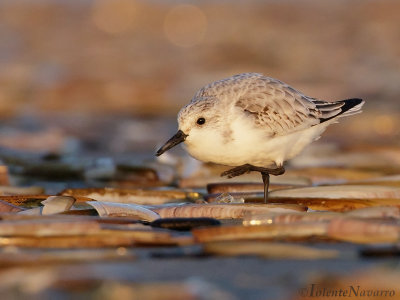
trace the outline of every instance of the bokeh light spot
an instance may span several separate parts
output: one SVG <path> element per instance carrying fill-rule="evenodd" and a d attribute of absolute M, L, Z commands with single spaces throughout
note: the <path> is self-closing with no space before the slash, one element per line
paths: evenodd
<path fill-rule="evenodd" d="M 111 34 L 116 34 L 124 32 L 134 27 L 134 22 L 137 10 L 135 2 L 131 0 L 98 0 L 94 2 L 92 13 L 92 21 L 98 29 Z"/>
<path fill-rule="evenodd" d="M 201 9 L 193 5 L 181 4 L 183 5 L 178 5 L 172 8 L 167 14 L 164 21 L 164 31 L 167 38 L 174 45 L 182 47 L 191 47 L 200 43 L 203 39 L 207 29 L 207 18 Z"/>

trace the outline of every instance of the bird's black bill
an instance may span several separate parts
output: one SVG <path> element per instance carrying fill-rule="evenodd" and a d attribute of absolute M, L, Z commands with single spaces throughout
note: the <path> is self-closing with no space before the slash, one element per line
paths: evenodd
<path fill-rule="evenodd" d="M 156 156 L 159 156 L 168 150 L 179 144 L 184 141 L 188 135 L 187 135 L 180 130 L 171 138 L 156 152 Z"/>

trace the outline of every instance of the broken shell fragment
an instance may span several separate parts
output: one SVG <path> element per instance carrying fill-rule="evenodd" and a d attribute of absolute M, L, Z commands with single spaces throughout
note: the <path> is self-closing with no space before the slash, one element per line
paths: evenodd
<path fill-rule="evenodd" d="M 0 196 L 0 201 L 8 202 L 9 203 L 17 206 L 28 207 L 37 207 L 42 201 L 47 199 L 50 195 L 13 195 L 11 196 Z M 87 201 L 94 200 L 86 197 L 76 196 L 75 195 L 76 204 L 79 203 L 83 203 Z"/>
<path fill-rule="evenodd" d="M 99 216 L 126 217 L 134 218 L 138 220 L 152 221 L 161 217 L 156 213 L 151 210 L 139 205 L 125 203 L 121 203 L 93 201 L 89 201 L 88 204 L 95 208 L 99 215 Z"/>
<path fill-rule="evenodd" d="M 42 209 L 42 214 L 45 215 L 61 213 L 70 210 L 70 209 L 75 202 L 75 198 L 70 196 L 50 196 L 45 200 L 41 202 L 44 206 Z"/>
<path fill-rule="evenodd" d="M 244 199 L 240 197 L 241 198 L 234 198 L 231 194 L 227 193 L 223 193 L 218 195 L 215 200 L 215 203 L 244 203 Z"/>
<path fill-rule="evenodd" d="M 263 194 L 264 193 L 254 192 L 230 192 L 232 193 L 212 194 L 208 194 L 204 196 L 204 198 L 207 202 L 208 203 L 244 203 L 251 202 L 251 200 L 256 199 L 260 199 L 260 203 L 264 203 Z"/>
<path fill-rule="evenodd" d="M 35 216 L 40 216 L 42 215 L 42 211 L 43 207 L 33 207 L 35 208 L 26 209 L 17 213 L 18 215 Z"/>

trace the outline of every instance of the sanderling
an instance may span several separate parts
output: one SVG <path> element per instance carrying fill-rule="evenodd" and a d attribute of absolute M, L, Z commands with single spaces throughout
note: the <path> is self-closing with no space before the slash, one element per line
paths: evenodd
<path fill-rule="evenodd" d="M 285 173 L 283 163 L 300 153 L 302 149 L 313 141 L 319 138 L 323 131 L 331 124 L 337 122 L 338 118 L 355 114 L 360 112 L 364 101 L 360 99 L 350 99 L 331 102 L 318 100 L 305 95 L 281 81 L 255 73 L 243 73 L 211 83 L 200 89 L 194 96 L 190 103 L 181 109 L 178 115 L 179 131 L 156 152 L 157 157 L 183 141 L 188 151 L 194 158 L 206 162 L 211 162 L 236 167 L 220 174 L 231 178 L 252 171 L 257 171 L 261 173 L 264 184 L 264 199 L 267 203 L 269 181 L 269 174 L 278 175 Z"/>

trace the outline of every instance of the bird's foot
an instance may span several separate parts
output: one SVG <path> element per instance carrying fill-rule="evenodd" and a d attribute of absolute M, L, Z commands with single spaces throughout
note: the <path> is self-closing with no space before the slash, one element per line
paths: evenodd
<path fill-rule="evenodd" d="M 282 166 L 276 168 L 275 169 L 271 168 L 253 167 L 255 168 L 254 171 L 257 171 L 261 173 L 266 173 L 277 176 L 285 173 L 285 168 Z"/>
<path fill-rule="evenodd" d="M 231 178 L 242 175 L 251 171 L 251 168 L 252 166 L 248 164 L 244 164 L 246 165 L 239 166 L 228 170 L 221 173 L 221 177 L 228 176 L 226 177 Z"/>
<path fill-rule="evenodd" d="M 276 176 L 281 175 L 285 172 L 285 168 L 282 166 L 279 167 L 274 169 L 272 168 L 268 168 L 258 167 L 248 164 L 244 164 L 246 165 L 239 166 L 228 170 L 222 173 L 221 176 L 227 176 L 228 178 L 232 178 L 238 176 L 251 172 L 251 171 L 255 171 L 259 172 L 263 174 L 269 174 L 274 175 Z"/>

